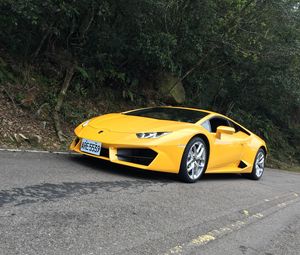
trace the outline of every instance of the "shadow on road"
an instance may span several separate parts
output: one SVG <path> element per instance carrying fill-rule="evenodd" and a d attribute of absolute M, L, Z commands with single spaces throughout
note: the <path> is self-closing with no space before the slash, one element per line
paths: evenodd
<path fill-rule="evenodd" d="M 138 194 L 142 193 L 146 189 L 155 186 L 159 186 L 161 187 L 173 183 L 179 182 L 180 180 L 176 174 L 165 173 L 143 170 L 136 168 L 114 164 L 108 161 L 77 155 L 70 155 L 66 159 L 84 167 L 80 171 L 84 172 L 89 171 L 104 172 L 110 175 L 123 176 L 128 179 L 119 179 L 95 181 L 64 182 L 56 183 L 41 183 L 18 188 L 13 188 L 6 190 L 0 190 L 0 208 L 7 204 L 12 204 L 15 206 L 30 204 L 40 202 L 45 202 L 56 201 L 63 198 L 76 197 L 91 194 L 100 194 L 104 192 L 118 192 L 125 191 Z M 235 180 L 242 180 L 241 176 L 232 174 L 204 175 L 199 183 L 224 181 Z M 190 184 L 181 184 L 185 186 Z"/>
<path fill-rule="evenodd" d="M 166 173 L 146 170 L 144 170 L 137 168 L 125 166 L 117 164 L 104 160 L 94 158 L 82 155 L 73 155 L 68 158 L 83 166 L 87 167 L 96 171 L 101 171 L 113 175 L 117 175 L 121 176 L 135 178 L 133 179 L 152 180 L 166 182 L 180 182 L 180 179 L 177 174 Z M 210 181 L 216 181 L 233 180 L 237 179 L 238 180 L 245 179 L 241 175 L 237 174 L 206 174 L 201 178 L 201 182 Z"/>
<path fill-rule="evenodd" d="M 82 155 L 72 155 L 69 159 L 83 166 L 96 171 L 101 171 L 113 175 L 117 175 L 127 177 L 131 177 L 135 179 L 148 180 L 158 181 L 163 182 L 177 182 L 180 180 L 176 174 L 166 173 L 144 170 L 137 168 L 125 166 L 113 163 L 108 161 L 90 157 Z"/>
<path fill-rule="evenodd" d="M 131 191 L 131 194 L 139 194 L 145 191 L 146 188 L 156 186 L 163 186 L 168 184 L 161 181 L 139 180 L 134 180 L 125 180 L 109 181 L 87 182 L 73 182 L 51 183 L 43 183 L 17 188 L 13 188 L 6 190 L 0 190 L 0 208 L 7 204 L 12 204 L 15 206 L 37 203 L 38 202 L 47 202 L 56 201 L 64 198 L 79 197 L 85 195 L 96 194 L 100 194 L 104 192 L 114 192 Z"/>

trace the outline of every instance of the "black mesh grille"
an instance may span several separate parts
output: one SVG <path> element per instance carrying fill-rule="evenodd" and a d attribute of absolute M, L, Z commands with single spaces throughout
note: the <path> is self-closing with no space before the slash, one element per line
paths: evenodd
<path fill-rule="evenodd" d="M 133 163 L 137 164 L 146 165 L 146 166 L 150 165 L 157 155 L 157 152 L 154 151 L 150 149 L 139 149 L 133 148 L 135 149 L 127 148 L 125 149 L 118 149 L 117 151 L 117 155 L 118 159 L 124 161 Z"/>
<path fill-rule="evenodd" d="M 100 152 L 100 156 L 104 157 L 109 158 L 109 149 L 107 148 L 102 147 Z"/>

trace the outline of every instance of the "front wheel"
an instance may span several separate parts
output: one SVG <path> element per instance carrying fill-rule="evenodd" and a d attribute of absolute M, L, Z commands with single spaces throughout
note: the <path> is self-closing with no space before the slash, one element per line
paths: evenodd
<path fill-rule="evenodd" d="M 255 180 L 259 180 L 262 176 L 264 172 L 265 162 L 266 153 L 265 152 L 262 148 L 260 148 L 257 153 L 255 158 L 254 163 L 252 170 L 253 171 L 249 174 L 244 174 L 247 178 Z"/>
<path fill-rule="evenodd" d="M 208 155 L 208 151 L 207 146 L 203 139 L 199 137 L 195 137 L 188 143 L 185 149 L 181 163 L 179 174 L 181 178 L 184 182 L 190 183 L 194 183 L 195 182 L 204 174 L 207 164 Z"/>

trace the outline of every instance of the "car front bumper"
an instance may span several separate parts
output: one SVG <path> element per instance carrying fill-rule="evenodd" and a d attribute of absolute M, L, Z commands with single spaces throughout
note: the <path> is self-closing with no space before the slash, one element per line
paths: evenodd
<path fill-rule="evenodd" d="M 76 137 L 70 145 L 70 150 L 74 151 L 78 153 L 101 159 L 107 160 L 115 163 L 147 170 L 151 170 L 164 172 L 177 173 L 179 172 L 181 160 L 185 147 L 185 145 L 180 143 L 180 140 L 169 139 L 170 137 L 166 136 L 161 138 L 147 139 L 138 139 L 135 134 L 122 133 L 118 132 L 113 132 L 106 130 L 100 130 L 103 132 L 100 133 L 92 127 L 88 127 L 79 131 L 75 130 Z M 102 144 L 100 155 L 95 155 L 80 151 L 82 138 L 99 142 Z"/>

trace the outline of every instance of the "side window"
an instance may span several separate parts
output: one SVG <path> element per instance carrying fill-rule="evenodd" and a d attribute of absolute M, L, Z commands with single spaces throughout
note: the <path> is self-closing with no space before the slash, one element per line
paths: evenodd
<path fill-rule="evenodd" d="M 217 117 L 213 117 L 215 118 L 212 118 L 209 120 L 211 128 L 211 131 L 210 132 L 216 133 L 217 129 L 217 127 L 222 126 L 230 126 L 227 120 L 222 118 Z"/>
<path fill-rule="evenodd" d="M 204 127 L 207 131 L 212 132 L 211 129 L 210 121 L 208 120 L 206 120 L 206 121 L 202 123 L 202 127 Z"/>
<path fill-rule="evenodd" d="M 250 135 L 250 133 L 240 126 L 234 123 L 229 120 L 228 121 L 230 126 L 234 128 L 236 133 L 238 132 L 242 132 L 248 135 Z"/>

